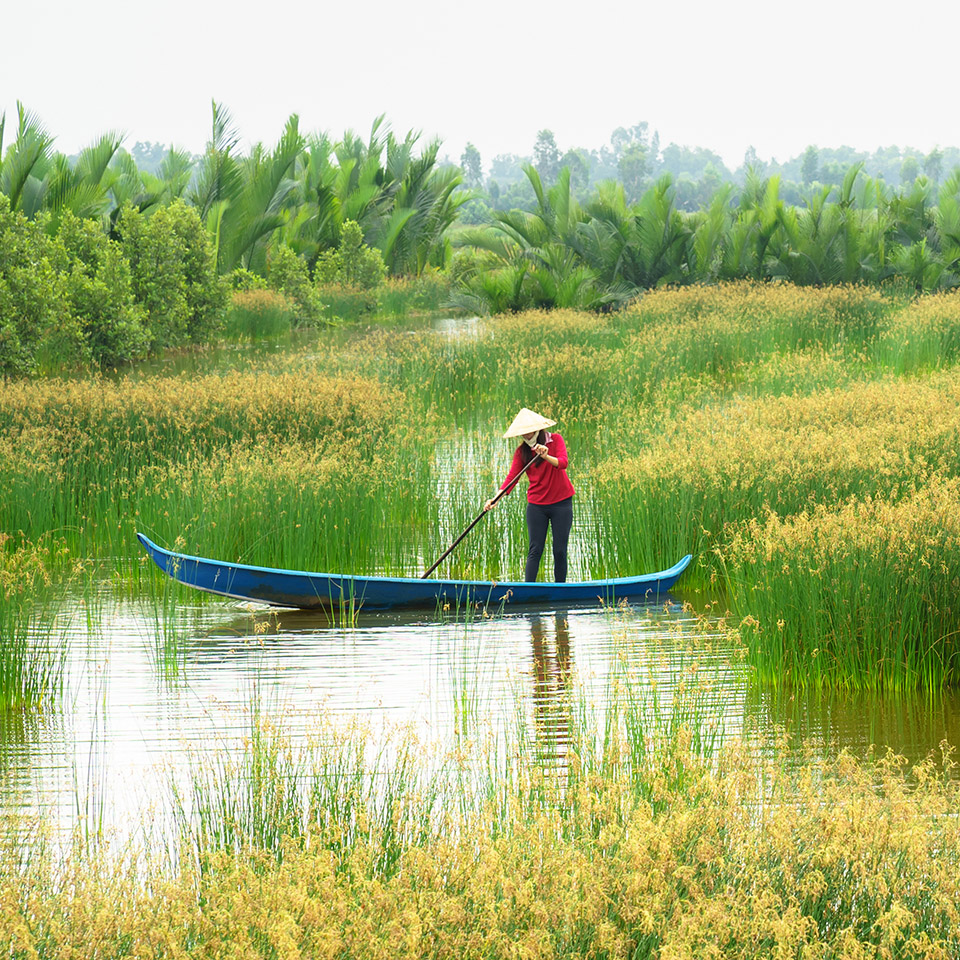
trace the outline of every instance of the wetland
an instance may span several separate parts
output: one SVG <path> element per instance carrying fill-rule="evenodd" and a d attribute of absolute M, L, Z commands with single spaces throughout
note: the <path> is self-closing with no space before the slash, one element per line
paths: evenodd
<path fill-rule="evenodd" d="M 741 283 L 652 292 L 626 310 L 600 315 L 569 310 L 322 329 L 295 339 L 206 351 L 102 376 L 6 381 L 0 389 L 0 631 L 0 800 L 5 828 L 2 909 L 13 955 L 61 956 L 72 944 L 99 942 L 108 955 L 254 956 L 503 953 L 508 942 L 540 955 L 690 956 L 721 942 L 729 955 L 824 950 L 837 957 L 864 943 L 905 955 L 947 956 L 956 946 L 958 671 L 960 296 L 905 298 L 862 287 L 809 288 Z M 135 531 L 188 553 L 262 565 L 344 573 L 418 575 L 471 520 L 505 474 L 512 448 L 500 435 L 520 405 L 556 419 L 567 443 L 576 495 L 570 579 L 587 579 L 664 570 L 687 552 L 695 558 L 671 596 L 651 605 L 297 613 L 204 596 L 163 577 L 140 552 Z M 437 573 L 451 577 L 517 579 L 525 551 L 521 490 L 486 518 Z M 725 906 L 733 890 L 746 906 L 736 919 Z"/>

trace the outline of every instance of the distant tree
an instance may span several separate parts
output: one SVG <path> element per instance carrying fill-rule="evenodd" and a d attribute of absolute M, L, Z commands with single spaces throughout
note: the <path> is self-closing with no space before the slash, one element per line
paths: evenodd
<path fill-rule="evenodd" d="M 956 171 L 960 164 L 960 150 L 956 147 L 947 147 L 943 149 L 943 169 L 951 172 Z"/>
<path fill-rule="evenodd" d="M 561 167 L 561 157 L 553 132 L 548 129 L 544 129 L 538 132 L 534 148 L 533 165 L 544 183 L 554 183 Z"/>
<path fill-rule="evenodd" d="M 903 160 L 900 167 L 900 183 L 904 186 L 911 186 L 919 175 L 920 169 L 919 163 L 915 157 L 911 156 L 907 156 Z"/>
<path fill-rule="evenodd" d="M 702 177 L 698 180 L 694 180 L 686 174 L 681 175 L 675 183 L 676 193 L 676 203 L 679 208 L 692 212 L 708 208 L 723 186 L 723 179 L 720 173 L 713 164 L 708 163 L 704 170 Z"/>
<path fill-rule="evenodd" d="M 934 147 L 925 158 L 923 163 L 924 171 L 928 177 L 936 183 L 939 181 L 942 171 L 943 157 L 943 153 L 938 147 Z"/>
<path fill-rule="evenodd" d="M 636 144 L 643 148 L 645 153 L 648 151 L 648 132 L 649 124 L 644 120 L 628 128 L 619 127 L 612 132 L 610 142 L 617 159 L 631 146 Z M 656 140 L 659 146 L 659 134 Z"/>
<path fill-rule="evenodd" d="M 906 147 L 902 152 L 896 144 L 888 147 L 878 147 L 869 159 L 867 169 L 876 177 L 881 176 L 890 183 L 896 182 L 899 172 L 899 166 L 905 156 L 910 155 L 911 151 Z"/>
<path fill-rule="evenodd" d="M 753 171 L 758 174 L 762 174 L 766 166 L 759 156 L 754 146 L 750 145 L 746 150 L 744 156 L 743 167 L 745 171 Z"/>
<path fill-rule="evenodd" d="M 840 186 L 850 165 L 845 165 L 837 160 L 833 159 L 822 163 L 821 162 L 817 178 L 822 184 Z"/>
<path fill-rule="evenodd" d="M 169 150 L 164 144 L 147 141 L 136 141 L 130 152 L 139 170 L 157 175 L 161 166 Z"/>
<path fill-rule="evenodd" d="M 659 131 L 654 131 L 647 153 L 647 156 L 651 174 L 656 173 L 659 165 L 660 145 Z"/>
<path fill-rule="evenodd" d="M 531 161 L 531 158 L 514 154 L 497 154 L 492 160 L 490 170 L 491 179 L 496 180 L 502 189 L 515 182 L 526 181 L 523 171 L 523 166 Z"/>
<path fill-rule="evenodd" d="M 490 221 L 491 215 L 491 203 L 481 197 L 475 197 L 459 208 L 458 215 L 458 223 L 462 224 L 473 225 L 484 224 Z"/>
<path fill-rule="evenodd" d="M 802 181 L 805 185 L 809 185 L 818 179 L 819 156 L 817 148 L 811 145 L 806 148 L 803 157 L 801 167 L 801 177 Z"/>
<path fill-rule="evenodd" d="M 724 179 L 730 179 L 731 176 L 720 156 L 713 151 L 700 147 L 681 146 L 675 143 L 671 143 L 662 150 L 662 170 L 671 174 L 676 178 L 684 174 L 694 180 L 698 180 L 702 178 L 707 167 L 711 165 L 719 172 Z"/>
<path fill-rule="evenodd" d="M 529 180 L 525 177 L 523 181 L 516 181 L 502 186 L 498 198 L 493 204 L 496 209 L 503 210 L 519 209 L 524 210 L 531 210 L 536 204 L 536 196 Z"/>
<path fill-rule="evenodd" d="M 576 191 L 582 191 L 589 188 L 591 164 L 589 155 L 586 151 L 578 149 L 570 149 L 563 156 L 560 162 L 561 167 L 569 168 L 571 188 Z"/>
<path fill-rule="evenodd" d="M 601 181 L 616 180 L 618 176 L 617 165 L 618 158 L 609 146 L 603 145 L 597 150 L 591 152 L 591 174 L 594 181 Z"/>
<path fill-rule="evenodd" d="M 619 179 L 623 184 L 628 202 L 633 203 L 639 199 L 643 192 L 649 170 L 649 166 L 646 154 L 638 142 L 634 142 L 627 147 L 621 155 L 618 162 L 618 169 Z"/>
<path fill-rule="evenodd" d="M 469 188 L 474 189 L 481 187 L 483 178 L 481 156 L 477 147 L 468 141 L 461 157 L 460 166 L 463 172 L 465 185 Z"/>

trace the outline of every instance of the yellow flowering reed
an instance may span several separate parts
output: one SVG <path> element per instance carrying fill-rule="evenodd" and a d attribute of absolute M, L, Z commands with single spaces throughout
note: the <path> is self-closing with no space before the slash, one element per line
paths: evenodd
<path fill-rule="evenodd" d="M 75 554 L 136 555 L 133 528 L 141 526 L 170 542 L 182 535 L 196 551 L 274 565 L 338 567 L 345 572 L 418 573 L 441 541 L 469 522 L 498 472 L 495 450 L 505 411 L 529 404 L 559 420 L 569 448 L 580 510 L 572 548 L 577 576 L 602 577 L 662 568 L 690 551 L 698 557 L 685 582 L 699 586 L 722 572 L 715 550 L 727 547 L 736 525 L 763 520 L 771 509 L 780 519 L 854 499 L 880 498 L 892 504 L 924 488 L 933 476 L 960 476 L 960 375 L 953 363 L 960 322 L 959 295 L 936 295 L 905 303 L 874 289 L 745 283 L 653 291 L 621 314 L 599 315 L 566 310 L 497 317 L 458 336 L 427 329 L 383 329 L 336 340 L 336 349 L 285 354 L 233 373 L 7 384 L 0 394 L 0 529 L 35 542 L 51 530 L 67 538 Z M 522 520 L 504 510 L 487 521 L 452 568 L 473 576 L 504 577 L 523 540 Z M 467 472 L 443 461 L 443 449 L 475 434 Z M 896 590 L 911 593 L 907 579 Z"/>
<path fill-rule="evenodd" d="M 740 629 L 762 678 L 774 684 L 817 683 L 886 689 L 936 687 L 957 683 L 960 666 L 960 477 L 944 481 L 934 478 L 921 489 L 897 502 L 882 499 L 850 500 L 835 508 L 821 504 L 784 519 L 772 514 L 743 523 L 720 551 L 733 608 L 746 615 Z"/>
<path fill-rule="evenodd" d="M 201 518 L 223 529 L 233 513 L 263 513 L 263 503 L 252 498 L 230 511 L 230 502 L 218 500 L 216 490 L 199 488 L 228 463 L 233 471 L 256 472 L 267 457 L 275 473 L 282 462 L 292 495 L 302 486 L 352 471 L 359 475 L 373 458 L 363 450 L 380 450 L 409 427 L 397 417 L 404 404 L 398 392 L 362 377 L 328 377 L 308 370 L 274 374 L 236 371 L 220 375 L 26 382 L 11 384 L 0 393 L 0 528 L 32 539 L 54 530 L 69 538 L 76 551 L 87 555 L 106 552 L 128 556 L 136 548 L 132 530 L 143 523 L 173 539 Z M 185 483 L 195 495 L 181 499 Z M 250 540 L 241 541 L 241 548 L 250 550 Z"/>
<path fill-rule="evenodd" d="M 903 382 L 890 379 L 819 392 L 813 395 L 746 398 L 713 406 L 681 409 L 671 420 L 656 423 L 654 430 L 638 430 L 634 448 L 602 461 L 594 470 L 595 496 L 604 500 L 604 544 L 610 555 L 610 569 L 623 568 L 631 556 L 653 563 L 657 556 L 677 556 L 690 551 L 703 557 L 725 538 L 725 525 L 763 516 L 769 509 L 784 517 L 817 504 L 835 504 L 849 497 L 883 496 L 894 500 L 922 486 L 934 473 L 960 474 L 960 376 L 952 370 L 931 380 Z"/>
<path fill-rule="evenodd" d="M 277 336 L 289 330 L 296 312 L 294 303 L 279 292 L 265 289 L 251 289 L 234 292 L 231 297 L 225 323 L 225 333 L 228 337 L 239 338 L 259 338 Z"/>
<path fill-rule="evenodd" d="M 183 849 L 173 862 L 159 854 L 78 845 L 64 863 L 37 842 L 27 854 L 12 840 L 0 852 L 0 942 L 7 956 L 18 958 L 129 956 L 211 958 L 296 957 L 483 957 L 752 958 L 759 956 L 910 957 L 945 960 L 960 950 L 960 825 L 955 814 L 960 795 L 949 756 L 905 770 L 896 756 L 869 763 L 842 756 L 833 763 L 783 767 L 731 747 L 712 764 L 692 756 L 681 736 L 636 779 L 626 780 L 614 771 L 572 782 L 560 799 L 538 787 L 532 770 L 521 774 L 480 806 L 433 811 L 434 795 L 404 794 L 383 810 L 372 797 L 354 797 L 343 813 L 267 847 L 250 842 L 234 848 Z"/>
<path fill-rule="evenodd" d="M 955 291 L 926 296 L 913 301 L 889 319 L 873 350 L 878 359 L 883 365 L 899 374 L 911 372 L 918 369 L 944 367 L 955 362 L 960 351 L 960 293 Z"/>

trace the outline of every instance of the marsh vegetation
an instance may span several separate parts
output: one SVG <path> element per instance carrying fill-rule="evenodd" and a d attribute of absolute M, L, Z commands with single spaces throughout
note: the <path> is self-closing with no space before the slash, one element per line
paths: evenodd
<path fill-rule="evenodd" d="M 12 955 L 53 957 L 94 942 L 112 954 L 276 955 L 331 945 L 368 956 L 401 942 L 411 955 L 501 951 L 516 941 L 555 955 L 683 956 L 714 948 L 735 956 L 777 951 L 945 956 L 956 950 L 955 775 L 950 754 L 956 728 L 960 382 L 960 297 L 845 286 L 824 288 L 752 282 L 655 290 L 622 311 L 531 311 L 481 320 L 329 328 L 280 352 L 231 349 L 106 375 L 6 381 L 0 394 L 0 450 L 2 767 L 43 770 L 47 720 L 85 705 L 84 762 L 70 815 L 31 819 L 39 804 L 7 802 L 2 911 Z M 505 415 L 530 401 L 562 425 L 577 491 L 571 578 L 643 573 L 695 553 L 678 595 L 689 607 L 545 612 L 439 611 L 414 621 L 356 617 L 319 625 L 187 594 L 145 563 L 133 531 L 200 555 L 298 569 L 417 575 L 472 517 L 506 470 Z M 108 843 L 104 781 L 124 780 L 93 749 L 125 722 L 110 701 L 124 696 L 157 745 L 179 736 L 203 751 L 172 750 L 169 778 L 148 781 L 154 807 L 128 802 L 121 846 Z M 506 501 L 440 571 L 473 579 L 515 576 L 527 539 L 516 501 Z M 809 754 L 788 736 L 848 702 L 873 718 L 905 708 L 901 727 L 860 728 L 853 756 L 842 754 L 828 718 Z M 373 710 L 409 711 L 407 687 L 425 688 L 426 719 L 385 731 L 361 722 Z M 909 760 L 869 751 L 870 742 L 905 750 L 905 725 L 924 731 Z M 224 715 L 232 726 L 208 746 L 210 717 Z"/>

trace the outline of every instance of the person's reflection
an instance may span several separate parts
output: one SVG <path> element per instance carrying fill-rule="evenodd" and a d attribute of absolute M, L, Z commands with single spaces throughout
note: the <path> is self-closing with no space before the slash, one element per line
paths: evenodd
<path fill-rule="evenodd" d="M 571 736 L 571 686 L 570 681 L 571 657 L 569 627 L 566 611 L 557 611 L 553 616 L 554 625 L 552 646 L 544 617 L 536 613 L 530 618 L 532 653 L 533 711 L 537 758 L 548 768 L 555 768 L 562 764 L 570 746 Z"/>

